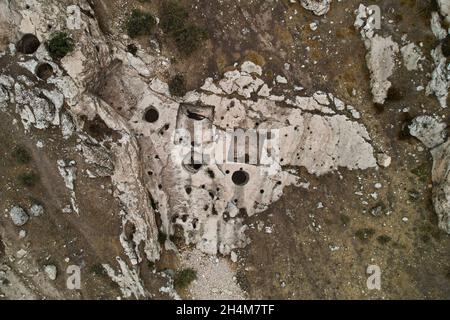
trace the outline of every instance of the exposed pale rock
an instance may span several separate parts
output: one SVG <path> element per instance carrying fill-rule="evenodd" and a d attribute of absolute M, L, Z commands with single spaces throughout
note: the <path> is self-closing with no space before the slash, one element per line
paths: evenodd
<path fill-rule="evenodd" d="M 447 108 L 447 102 L 448 94 L 450 87 L 450 65 L 443 53 L 442 48 L 442 42 L 436 48 L 431 51 L 431 56 L 432 56 L 435 68 L 432 73 L 431 78 L 426 90 L 426 94 L 434 94 L 438 100 L 442 108 Z M 436 38 L 441 41 L 448 36 L 448 30 L 444 29 L 441 24 L 441 18 L 438 12 L 432 12 L 431 24 L 431 28 Z M 449 19 L 448 14 L 448 9 L 449 5 L 448 0 L 442 0 L 437 2 L 440 5 L 441 11 L 445 13 L 447 19 Z"/>
<path fill-rule="evenodd" d="M 61 66 L 53 65 L 54 75 L 48 79 L 44 89 L 39 83 L 30 91 L 26 84 L 31 79 L 13 79 L 14 98 L 18 97 L 17 111 L 31 128 L 59 124 L 65 137 L 75 133 L 82 138 L 79 126 L 98 115 L 109 129 L 121 134 L 119 141 L 109 141 L 107 150 L 89 139 L 81 138 L 80 148 L 88 164 L 100 165 L 101 171 L 87 170 L 90 177 L 111 175 L 115 195 L 120 203 L 122 223 L 120 241 L 133 266 L 147 259 L 153 261 L 159 259 L 158 229 L 154 215 L 159 214 L 161 221 L 161 231 L 172 236 L 178 226 L 182 228 L 186 243 L 205 253 L 226 255 L 247 244 L 245 217 L 262 212 L 281 197 L 286 186 L 308 187 L 308 182 L 298 177 L 285 167 L 305 167 L 308 172 L 319 176 L 343 168 L 354 170 L 377 167 L 369 135 L 364 126 L 346 116 L 345 112 L 350 111 L 356 119 L 357 110 L 325 92 L 317 92 L 311 97 L 295 96 L 289 100 L 284 93 L 279 95 L 271 94 L 272 88 L 261 79 L 262 67 L 247 61 L 236 70 L 229 71 L 218 81 L 208 78 L 200 91 L 189 92 L 182 98 L 172 97 L 166 84 L 154 75 L 166 73 L 169 65 L 166 58 L 152 56 L 141 50 L 136 57 L 126 52 L 125 44 L 114 40 L 107 42 L 98 27 L 97 21 L 89 16 L 90 8 L 84 0 L 68 8 L 55 1 L 53 13 L 58 17 L 53 23 L 55 29 L 70 28 L 76 44 L 75 50 L 61 60 Z M 253 129 L 262 134 L 260 142 L 269 151 L 261 155 L 253 143 L 247 152 L 239 152 L 235 158 L 230 146 L 222 147 L 224 162 L 204 161 L 198 166 L 190 163 L 191 139 L 195 137 L 193 128 L 200 124 L 204 130 L 200 137 L 194 139 L 194 147 L 203 147 L 205 157 L 213 158 L 218 137 L 231 138 L 244 136 Z M 22 29 L 38 28 L 38 38 L 47 39 L 50 34 L 42 29 L 42 21 L 49 21 L 48 14 L 38 5 L 33 8 L 35 14 L 20 12 Z M 75 164 L 59 160 L 58 167 L 70 194 L 72 210 L 77 212 L 75 192 Z M 327 13 L 331 1 L 302 1 L 302 5 L 316 14 Z M 20 67 L 32 72 L 36 60 L 49 59 L 44 45 Z M 127 295 L 143 296 L 138 284 L 122 284 Z M 137 281 L 137 276 L 119 262 L 122 271 Z M 217 134 L 213 137 L 207 133 L 213 130 Z M 41 104 L 37 110 L 31 102 Z"/>
<path fill-rule="evenodd" d="M 442 108 L 447 108 L 447 101 L 450 85 L 450 79 L 449 81 L 450 72 L 446 57 L 442 54 L 442 45 L 440 45 L 431 51 L 431 53 L 435 66 L 435 68 L 432 73 L 431 79 L 426 89 L 427 94 L 435 94 Z"/>
<path fill-rule="evenodd" d="M 21 249 L 17 251 L 16 256 L 19 259 L 21 259 L 25 257 L 28 253 L 29 252 L 24 249 Z"/>
<path fill-rule="evenodd" d="M 67 163 L 63 160 L 57 160 L 58 170 L 63 179 L 66 186 L 69 190 L 71 197 L 70 202 L 71 200 L 71 204 L 72 210 L 78 214 L 79 212 L 78 206 L 76 204 L 76 196 L 74 188 L 75 187 L 74 183 L 76 179 L 76 169 L 75 162 L 73 161 L 68 161 Z"/>
<path fill-rule="evenodd" d="M 263 75 L 262 74 L 262 67 L 250 61 L 245 61 L 241 66 L 241 71 L 249 74 L 253 74 L 253 73 L 259 76 Z"/>
<path fill-rule="evenodd" d="M 445 132 L 446 124 L 435 117 L 429 116 L 419 116 L 413 120 L 413 122 L 409 127 L 411 134 L 416 137 L 429 148 L 433 159 L 432 179 L 433 183 L 433 205 L 438 218 L 439 227 L 443 230 L 450 234 L 450 139 L 445 142 Z"/>
<path fill-rule="evenodd" d="M 287 80 L 285 77 L 279 75 L 276 77 L 276 81 L 281 84 L 287 84 L 288 81 Z"/>
<path fill-rule="evenodd" d="M 1 84 L 0 86 L 0 110 L 1 112 L 5 112 L 7 107 L 7 105 L 9 101 L 9 95 L 7 90 Z"/>
<path fill-rule="evenodd" d="M 371 85 L 374 104 L 375 103 L 383 104 L 387 96 L 388 91 L 392 84 L 389 80 L 390 77 L 393 73 L 395 66 L 395 57 L 399 50 L 398 44 L 389 37 L 386 38 L 376 35 L 365 43 L 368 50 L 366 58 L 367 64 L 371 74 Z"/>
<path fill-rule="evenodd" d="M 376 157 L 377 161 L 378 164 L 383 167 L 389 167 L 391 163 L 392 160 L 391 157 L 383 153 L 378 153 Z"/>
<path fill-rule="evenodd" d="M 38 217 L 44 214 L 44 207 L 40 204 L 35 203 L 35 204 L 32 205 L 30 209 L 30 214 L 35 217 Z"/>
<path fill-rule="evenodd" d="M 112 175 L 114 170 L 114 165 L 110 151 L 102 145 L 90 140 L 85 140 L 81 145 L 81 149 L 85 162 L 93 166 L 89 169 L 89 173 L 91 174 L 91 178 L 100 177 L 107 177 Z"/>
<path fill-rule="evenodd" d="M 432 182 L 433 180 L 433 203 L 435 211 L 438 217 L 438 223 L 440 228 L 450 234 L 450 140 L 430 151 L 433 157 Z"/>
<path fill-rule="evenodd" d="M 356 14 L 357 14 L 354 26 L 359 29 L 367 50 L 366 63 L 371 75 L 371 89 L 374 103 L 383 104 L 387 96 L 387 93 L 392 84 L 389 80 L 395 69 L 395 62 L 396 56 L 399 51 L 399 47 L 397 43 L 393 41 L 391 36 L 387 37 L 383 37 L 376 34 L 376 19 L 381 18 L 376 16 L 376 12 L 367 7 L 362 4 L 360 4 Z"/>
<path fill-rule="evenodd" d="M 332 0 L 300 0 L 301 5 L 306 9 L 313 12 L 315 14 L 320 16 L 325 14 L 329 11 Z"/>
<path fill-rule="evenodd" d="M 408 127 L 411 135 L 419 139 L 423 144 L 429 148 L 433 148 L 441 144 L 445 141 L 446 136 L 445 129 L 447 125 L 438 118 L 431 116 L 425 115 L 416 117 Z"/>
<path fill-rule="evenodd" d="M 440 10 L 440 12 L 445 19 L 448 24 L 450 24 L 450 1 L 448 0 L 437 0 Z"/>
<path fill-rule="evenodd" d="M 19 233 L 19 238 L 21 239 L 25 238 L 27 234 L 25 230 L 20 230 Z"/>
<path fill-rule="evenodd" d="M 57 269 L 55 265 L 48 265 L 44 266 L 44 271 L 47 275 L 49 279 L 53 281 L 56 280 L 57 276 Z"/>
<path fill-rule="evenodd" d="M 139 276 L 135 270 L 129 268 L 125 261 L 118 257 L 116 259 L 119 265 L 120 269 L 117 273 L 114 270 L 110 265 L 106 264 L 101 265 L 106 271 L 108 275 L 119 287 L 121 291 L 124 298 L 130 298 L 134 297 L 136 299 L 149 297 L 149 294 L 144 287 Z"/>
<path fill-rule="evenodd" d="M 418 70 L 419 66 L 419 62 L 424 59 L 424 58 L 421 51 L 419 47 L 413 43 L 409 43 L 401 48 L 401 52 L 403 57 L 404 64 L 408 71 Z"/>

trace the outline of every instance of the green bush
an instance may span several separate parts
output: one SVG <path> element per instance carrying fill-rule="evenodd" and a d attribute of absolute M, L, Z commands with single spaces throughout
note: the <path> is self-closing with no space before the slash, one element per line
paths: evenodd
<path fill-rule="evenodd" d="M 22 174 L 19 176 L 19 180 L 21 184 L 27 187 L 32 187 L 40 180 L 39 175 L 33 172 L 29 172 Z"/>
<path fill-rule="evenodd" d="M 74 47 L 74 42 L 73 40 L 67 33 L 63 32 L 58 32 L 54 34 L 53 34 L 47 45 L 47 48 L 51 57 L 54 59 L 60 59 L 67 55 L 69 53 L 73 51 Z"/>
<path fill-rule="evenodd" d="M 128 35 L 132 38 L 143 35 L 147 35 L 151 33 L 156 24 L 156 20 L 153 15 L 149 13 L 136 9 L 132 11 L 131 15 L 128 20 L 126 26 Z"/>
<path fill-rule="evenodd" d="M 191 282 L 197 279 L 197 272 L 191 268 L 187 268 L 177 272 L 175 275 L 174 283 L 174 287 L 178 289 L 182 289 L 187 287 Z"/>
<path fill-rule="evenodd" d="M 172 95 L 181 97 L 185 95 L 187 91 L 184 76 L 180 74 L 178 74 L 172 78 L 169 82 L 169 90 L 171 94 Z"/>
<path fill-rule="evenodd" d="M 160 15 L 160 24 L 163 31 L 169 33 L 178 31 L 183 29 L 186 20 L 188 16 L 188 13 L 183 6 L 180 5 L 178 1 L 168 1 L 163 4 Z"/>
<path fill-rule="evenodd" d="M 17 163 L 22 164 L 28 164 L 31 160 L 32 159 L 30 154 L 29 154 L 28 150 L 21 146 L 17 146 L 13 152 L 13 156 L 17 162 Z"/>
<path fill-rule="evenodd" d="M 177 47 L 180 52 L 185 55 L 189 55 L 199 48 L 202 42 L 208 38 L 207 29 L 193 25 L 188 25 L 183 29 L 174 33 L 174 39 Z"/>

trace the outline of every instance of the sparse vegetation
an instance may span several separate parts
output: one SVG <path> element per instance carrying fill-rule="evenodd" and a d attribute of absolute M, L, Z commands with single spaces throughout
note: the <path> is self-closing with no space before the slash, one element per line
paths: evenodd
<path fill-rule="evenodd" d="M 188 13 L 182 5 L 177 1 L 167 1 L 162 5 L 161 14 L 161 18 L 160 25 L 164 32 L 169 33 L 175 32 L 179 31 L 183 29 L 187 18 L 188 18 Z"/>
<path fill-rule="evenodd" d="M 181 53 L 185 55 L 189 55 L 199 48 L 202 42 L 207 39 L 207 32 L 205 28 L 200 27 L 193 25 L 188 25 L 183 29 L 179 31 L 174 34 L 174 39 L 178 49 Z"/>
<path fill-rule="evenodd" d="M 426 163 L 424 163 L 410 171 L 412 173 L 418 177 L 420 181 L 424 183 L 427 182 L 430 176 L 428 166 Z"/>
<path fill-rule="evenodd" d="M 17 163 L 22 164 L 29 164 L 32 158 L 27 149 L 21 146 L 19 146 L 14 149 L 13 154 L 12 154 Z"/>
<path fill-rule="evenodd" d="M 171 95 L 180 97 L 185 95 L 187 91 L 184 76 L 181 74 L 176 74 L 169 82 L 169 90 L 171 94 Z"/>
<path fill-rule="evenodd" d="M 136 9 L 132 11 L 132 12 L 127 22 L 126 27 L 128 35 L 132 38 L 139 36 L 145 35 L 149 35 L 152 31 L 156 24 L 156 19 L 152 14 Z"/>
<path fill-rule="evenodd" d="M 163 31 L 171 35 L 174 40 L 177 47 L 180 52 L 185 55 L 189 55 L 199 48 L 202 42 L 208 38 L 207 29 L 188 23 L 187 24 L 188 13 L 184 7 L 177 1 L 168 1 L 162 6 L 161 13 L 161 22 L 160 24 Z"/>
<path fill-rule="evenodd" d="M 72 38 L 68 34 L 64 32 L 58 32 L 53 34 L 47 45 L 47 48 L 51 57 L 54 59 L 60 59 L 66 56 L 66 55 L 74 50 L 74 42 Z"/>
<path fill-rule="evenodd" d="M 32 187 L 36 185 L 40 178 L 39 175 L 33 172 L 27 172 L 27 173 L 20 174 L 18 178 L 20 183 L 25 186 L 28 187 Z"/>
<path fill-rule="evenodd" d="M 350 221 L 350 217 L 344 214 L 341 214 L 340 216 L 340 220 L 342 224 L 342 225 L 347 226 L 349 225 Z"/>
<path fill-rule="evenodd" d="M 355 235 L 358 239 L 362 241 L 366 241 L 370 239 L 375 234 L 375 230 L 371 228 L 362 228 L 364 229 L 360 229 L 355 232 Z"/>
<path fill-rule="evenodd" d="M 377 241 L 381 244 L 384 245 L 388 243 L 392 240 L 391 237 L 390 237 L 386 235 L 381 235 L 377 237 Z"/>
<path fill-rule="evenodd" d="M 186 288 L 193 281 L 197 279 L 197 273 L 194 269 L 190 268 L 187 268 L 180 271 L 178 271 L 175 275 L 174 284 L 175 288 L 180 289 Z"/>
<path fill-rule="evenodd" d="M 105 276 L 107 275 L 105 270 L 102 264 L 98 263 L 93 265 L 90 268 L 90 272 L 94 274 L 96 276 Z"/>

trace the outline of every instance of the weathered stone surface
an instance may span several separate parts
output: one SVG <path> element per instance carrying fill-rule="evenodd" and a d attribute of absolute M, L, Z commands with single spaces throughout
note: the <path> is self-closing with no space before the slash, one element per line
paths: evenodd
<path fill-rule="evenodd" d="M 388 91 L 392 84 L 389 80 L 393 73 L 396 67 L 395 60 L 400 48 L 397 43 L 393 41 L 391 36 L 387 37 L 383 37 L 377 34 L 376 23 L 376 15 L 375 10 L 360 4 L 354 25 L 359 29 L 367 50 L 366 63 L 371 75 L 371 88 L 374 103 L 383 104 L 386 100 Z"/>
<path fill-rule="evenodd" d="M 433 148 L 441 144 L 445 141 L 446 135 L 445 131 L 446 125 L 443 121 L 442 123 L 439 118 L 431 116 L 425 115 L 414 118 L 409 126 L 409 130 L 411 135 L 417 138 L 424 144 L 429 148 Z"/>
<path fill-rule="evenodd" d="M 431 79 L 427 87 L 426 94 L 434 94 L 438 100 L 442 108 L 447 108 L 447 102 L 448 94 L 450 87 L 450 62 L 448 62 L 443 50 L 443 45 L 445 52 L 445 47 L 442 41 L 449 35 L 448 30 L 443 27 L 444 22 L 438 12 L 432 12 L 431 23 L 431 27 L 434 35 L 440 42 L 436 48 L 431 51 L 431 55 L 434 63 L 434 69 L 431 75 Z M 445 0 L 441 0 L 437 2 L 440 7 L 442 15 L 444 16 L 448 23 L 449 18 L 448 13 L 450 5 L 448 1 Z"/>
<path fill-rule="evenodd" d="M 431 151 L 433 158 L 433 168 L 432 172 L 433 188 L 433 202 L 435 211 L 438 216 L 439 227 L 443 230 L 450 234 L 450 139 L 447 142 L 435 148 Z"/>
<path fill-rule="evenodd" d="M 301 5 L 306 9 L 313 12 L 315 14 L 320 16 L 325 14 L 329 11 L 332 0 L 300 0 Z"/>
<path fill-rule="evenodd" d="M 416 137 L 429 148 L 433 159 L 432 179 L 433 183 L 433 205 L 438 218 L 439 227 L 443 230 L 450 234 L 450 139 L 445 142 L 446 135 L 445 134 L 446 124 L 435 117 L 425 115 L 415 118 L 409 128 L 412 135 Z"/>
<path fill-rule="evenodd" d="M 262 67 L 248 61 L 244 62 L 239 69 L 228 71 L 218 81 L 208 78 L 200 90 L 188 92 L 184 98 L 171 97 L 167 84 L 157 78 L 156 74 L 164 74 L 170 64 L 165 57 L 150 55 L 143 50 L 138 50 L 135 56 L 126 51 L 127 44 L 117 40 L 106 41 L 86 2 L 81 0 L 77 5 L 65 6 L 57 1 L 51 6 L 59 18 L 51 19 L 38 1 L 33 7 L 34 15 L 26 10 L 7 8 L 20 16 L 19 31 L 24 33 L 33 28 L 41 42 L 50 36 L 42 22 L 50 19 L 55 29 L 68 28 L 75 39 L 76 46 L 73 52 L 62 59 L 60 65 L 54 64 L 42 45 L 34 55 L 16 64 L 34 74 L 37 64 L 46 60 L 55 72 L 42 87 L 40 81 L 31 91 L 27 83 L 32 81 L 26 77 L 10 80 L 15 106 L 25 127 L 43 129 L 53 125 L 61 126 L 63 136 L 68 139 L 73 133 L 81 138 L 80 147 L 86 162 L 92 166 L 87 172 L 90 177 L 111 176 L 115 195 L 120 200 L 122 227 L 120 242 L 133 265 L 146 259 L 154 261 L 159 258 L 158 230 L 155 217 L 157 212 L 161 219 L 161 231 L 172 236 L 178 226 L 182 228 L 186 242 L 209 254 L 228 254 L 248 243 L 244 218 L 264 211 L 282 196 L 284 187 L 291 185 L 308 188 L 309 184 L 284 167 L 305 167 L 309 173 L 319 176 L 344 168 L 351 170 L 376 168 L 377 164 L 368 132 L 362 124 L 353 120 L 362 117 L 356 108 L 325 92 L 317 92 L 311 96 L 301 96 L 288 89 L 289 84 L 284 77 L 278 77 L 278 83 L 284 86 L 290 97 L 273 94 L 272 86 L 261 79 Z M 194 124 L 201 124 L 205 131 L 215 129 L 216 134 L 228 138 L 237 134 L 229 129 L 243 129 L 239 133 L 245 135 L 248 130 L 273 131 L 273 137 L 266 136 L 262 141 L 271 146 L 273 153 L 264 157 L 266 163 L 245 161 L 259 152 L 255 149 L 223 163 L 203 163 L 193 167 L 185 160 L 184 145 L 176 138 L 179 131 L 192 134 L 187 143 L 190 147 Z M 118 133 L 121 138 L 116 141 L 108 140 L 108 147 L 79 132 L 85 119 L 90 121 L 98 116 L 109 129 Z M 63 210 L 79 212 L 76 202 L 76 163 L 59 159 L 57 164 L 71 197 L 71 204 Z M 318 15 L 325 14 L 331 1 L 302 1 L 303 6 Z M 206 149 L 215 145 L 215 140 L 205 134 L 198 144 Z M 389 50 L 380 44 L 380 60 L 391 56 L 384 51 L 396 51 L 388 45 Z M 377 79 L 385 91 L 388 76 L 382 74 Z M 150 109 L 157 115 L 152 122 L 146 115 Z M 232 152 L 228 146 L 223 153 L 228 155 Z M 173 248 L 169 239 L 165 244 Z"/>
<path fill-rule="evenodd" d="M 57 276 L 57 269 L 55 265 L 46 265 L 45 267 L 44 265 L 44 270 L 50 280 L 56 280 Z"/>
<path fill-rule="evenodd" d="M 40 204 L 36 204 L 36 203 L 31 206 L 30 211 L 31 216 L 36 217 L 38 217 L 44 214 L 44 207 Z"/>
<path fill-rule="evenodd" d="M 28 214 L 26 213 L 24 209 L 23 209 L 19 206 L 15 206 L 10 209 L 9 214 L 11 218 L 14 225 L 18 226 L 22 226 L 26 224 L 28 222 L 29 218 Z"/>

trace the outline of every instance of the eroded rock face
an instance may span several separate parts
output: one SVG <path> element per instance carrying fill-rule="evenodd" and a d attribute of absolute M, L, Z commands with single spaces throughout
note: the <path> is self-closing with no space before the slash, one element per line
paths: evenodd
<path fill-rule="evenodd" d="M 438 118 L 430 116 L 419 116 L 413 120 L 413 122 L 409 127 L 411 135 L 415 136 L 425 145 L 429 148 L 433 158 L 432 180 L 433 182 L 433 205 L 439 221 L 439 227 L 443 230 L 450 234 L 450 140 L 446 140 L 446 134 L 445 130 L 447 126 L 444 122 L 441 122 Z"/>
<path fill-rule="evenodd" d="M 357 109 L 328 93 L 319 91 L 311 96 L 298 96 L 293 89 L 282 95 L 273 94 L 276 90 L 261 78 L 263 68 L 247 61 L 235 70 L 227 72 L 217 82 L 209 77 L 198 91 L 189 92 L 183 97 L 171 97 L 167 85 L 159 77 L 169 66 L 168 60 L 160 56 L 151 56 L 138 48 L 135 56 L 126 51 L 127 43 L 113 40 L 107 41 L 100 31 L 87 3 L 81 0 L 78 6 L 64 7 L 62 3 L 56 3 L 50 8 L 35 2 L 36 16 L 30 16 L 27 9 L 9 9 L 13 15 L 22 17 L 18 33 L 27 32 L 33 26 L 39 39 L 43 41 L 50 35 L 41 27 L 41 21 L 51 21 L 56 29 L 69 28 L 76 43 L 75 51 L 63 58 L 60 67 L 51 60 L 43 45 L 34 53 L 20 60 L 14 52 L 7 52 L 12 65 L 25 71 L 19 76 L 8 76 L 9 69 L 0 78 L 3 101 L 20 115 L 25 128 L 45 129 L 51 126 L 60 126 L 62 135 L 67 138 L 75 134 L 80 141 L 79 148 L 87 163 L 92 166 L 88 173 L 91 178 L 111 176 L 115 196 L 120 200 L 122 223 L 121 243 L 132 264 L 137 264 L 146 259 L 153 261 L 159 258 L 160 247 L 157 238 L 159 231 L 171 236 L 180 231 L 187 244 L 193 244 L 204 253 L 229 255 L 233 249 L 247 245 L 245 218 L 264 211 L 283 194 L 283 189 L 290 184 L 308 189 L 309 183 L 297 177 L 294 168 L 305 167 L 309 173 L 319 176 L 343 168 L 350 170 L 376 168 L 377 164 L 369 135 L 364 126 L 356 121 L 361 116 Z M 82 215 L 76 204 L 77 163 L 62 159 L 56 164 L 71 196 L 70 210 Z M 109 133 L 99 139 L 83 132 L 84 124 L 99 118 Z M 37 66 L 48 62 L 53 72 L 51 76 L 31 79 L 29 73 L 36 75 Z M 320 15 L 331 1 L 308 1 L 313 11 Z M 137 287 L 126 294 L 141 295 Z M 165 246 L 174 250 L 174 244 L 166 239 Z M 161 227 L 157 228 L 156 215 L 161 219 Z M 277 81 L 288 87 L 287 79 Z"/>
<path fill-rule="evenodd" d="M 139 137 L 141 165 L 143 165 L 145 187 L 151 195 L 153 206 L 161 217 L 163 233 L 172 235 L 180 225 L 187 243 L 194 244 L 202 251 L 211 254 L 228 254 L 235 248 L 242 247 L 248 243 L 245 233 L 244 217 L 266 210 L 270 204 L 280 198 L 285 186 L 292 185 L 307 187 L 309 183 L 300 180 L 282 166 L 303 166 L 312 174 L 321 175 L 342 167 L 350 169 L 364 169 L 377 167 L 368 133 L 364 127 L 336 109 L 346 104 L 329 94 L 318 92 L 312 97 L 294 97 L 288 100 L 283 96 L 265 95 L 273 90 L 258 77 L 261 68 L 246 61 L 240 69 L 228 72 L 217 82 L 207 79 L 200 92 L 190 92 L 183 98 L 171 97 L 166 84 L 157 79 L 152 80 L 148 86 L 140 85 L 137 79 L 132 78 L 129 83 L 137 84 L 130 88 L 126 82 L 121 90 L 134 94 L 121 104 L 121 112 L 128 121 L 133 133 Z M 235 153 L 231 145 L 221 144 L 225 140 L 250 135 L 254 132 L 263 135 L 249 145 L 243 144 L 245 152 L 230 158 Z M 271 156 L 260 153 L 256 147 L 269 140 L 274 144 Z M 200 163 L 191 163 L 191 154 L 202 153 Z M 147 117 L 150 109 L 157 117 Z M 126 107 L 136 100 L 133 110 Z M 119 177 L 128 177 L 131 175 L 122 173 Z M 261 96 L 257 99 L 251 99 L 254 94 Z M 118 158 L 123 152 L 116 152 Z M 130 168 L 124 165 L 123 170 Z"/>
<path fill-rule="evenodd" d="M 450 140 L 446 140 L 448 141 L 435 148 L 431 151 L 433 158 L 433 168 L 432 172 L 433 188 L 433 202 L 435 211 L 438 215 L 439 225 L 440 228 L 450 234 Z"/>
<path fill-rule="evenodd" d="M 447 108 L 447 102 L 448 94 L 450 87 L 450 61 L 447 61 L 447 57 L 443 54 L 443 42 L 449 34 L 447 30 L 442 26 L 443 22 L 438 12 L 433 12 L 431 20 L 431 28 L 436 39 L 440 41 L 437 47 L 430 52 L 434 63 L 435 68 L 431 75 L 431 79 L 427 87 L 427 94 L 434 94 L 438 100 L 442 108 Z M 449 5 L 448 1 L 441 0 L 443 1 L 438 1 L 442 13 L 446 18 L 448 24 L 448 11 Z"/>

